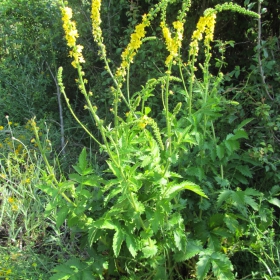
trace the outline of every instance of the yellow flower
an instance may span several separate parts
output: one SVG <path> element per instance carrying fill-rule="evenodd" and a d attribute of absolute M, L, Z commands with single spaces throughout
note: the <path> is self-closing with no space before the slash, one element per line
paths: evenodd
<path fill-rule="evenodd" d="M 11 197 L 9 197 L 8 200 L 9 203 L 11 204 L 15 203 L 15 199 Z"/>
<path fill-rule="evenodd" d="M 145 14 L 142 17 L 142 22 L 136 26 L 133 34 L 131 34 L 129 43 L 125 50 L 121 53 L 122 61 L 120 66 L 117 70 L 115 75 L 120 81 L 126 74 L 126 70 L 130 63 L 133 63 L 134 56 L 136 55 L 138 49 L 139 49 L 142 44 L 142 40 L 145 36 L 146 33 L 145 28 L 150 25 L 150 23 Z"/>
<path fill-rule="evenodd" d="M 179 21 L 175 21 L 174 23 L 173 21 L 173 26 L 176 31 L 175 30 L 175 35 L 173 39 L 172 37 L 169 29 L 164 22 L 161 22 L 160 27 L 161 25 L 163 36 L 164 37 L 167 49 L 169 52 L 170 53 L 165 62 L 165 63 L 167 66 L 178 56 L 179 48 L 181 47 L 183 36 L 183 23 Z"/>
<path fill-rule="evenodd" d="M 0 126 L 0 130 L 3 130 L 5 128 L 2 126 Z"/>
<path fill-rule="evenodd" d="M 67 43 L 68 46 L 73 49 L 69 52 L 70 57 L 74 57 L 74 61 L 72 63 L 73 67 L 77 68 L 79 64 L 80 63 L 84 63 L 85 61 L 83 57 L 82 52 L 83 46 L 79 45 L 76 45 L 76 40 L 79 36 L 78 32 L 76 28 L 76 23 L 73 21 L 71 21 L 72 15 L 72 9 L 68 7 L 63 7 L 65 8 L 61 8 L 63 24 L 63 28 L 65 32 L 65 36 Z"/>
<path fill-rule="evenodd" d="M 100 26 L 101 22 L 100 13 L 101 1 L 99 0 L 93 0 L 92 3 L 91 15 L 92 23 L 92 30 L 93 36 L 95 41 L 98 42 L 101 40 L 102 40 L 102 31 Z"/>
<path fill-rule="evenodd" d="M 216 21 L 216 15 L 217 14 L 213 13 L 206 16 L 200 17 L 195 30 L 192 35 L 192 41 L 190 44 L 190 55 L 192 55 L 196 56 L 198 53 L 199 48 L 198 43 L 198 41 L 201 41 L 203 37 L 204 32 L 205 34 L 204 44 L 206 47 L 210 47 L 210 42 L 213 41 L 214 30 Z"/>

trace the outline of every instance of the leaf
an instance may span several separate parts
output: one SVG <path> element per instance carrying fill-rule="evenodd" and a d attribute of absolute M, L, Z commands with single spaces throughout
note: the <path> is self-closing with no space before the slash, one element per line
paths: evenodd
<path fill-rule="evenodd" d="M 255 211 L 258 211 L 259 209 L 258 205 L 254 199 L 250 196 L 245 195 L 244 198 L 244 200 L 246 204 L 251 206 Z"/>
<path fill-rule="evenodd" d="M 79 156 L 78 165 L 81 170 L 82 170 L 82 172 L 86 169 L 87 165 L 87 157 L 86 148 L 84 147 L 80 155 Z"/>
<path fill-rule="evenodd" d="M 239 223 L 232 215 L 226 214 L 225 213 L 224 221 L 229 230 L 233 233 L 238 235 L 240 231 L 240 228 Z"/>
<path fill-rule="evenodd" d="M 137 243 L 137 241 L 133 235 L 128 233 L 127 235 L 126 233 L 126 244 L 129 251 L 134 258 L 136 257 L 138 248 Z"/>
<path fill-rule="evenodd" d="M 268 200 L 268 202 L 280 208 L 280 200 L 277 198 L 272 198 Z"/>
<path fill-rule="evenodd" d="M 211 232 L 210 233 L 208 240 L 208 244 L 209 248 L 213 250 L 214 251 L 219 251 L 221 247 L 221 244 L 218 237 L 216 236 L 218 235 L 216 235 Z"/>
<path fill-rule="evenodd" d="M 188 169 L 187 167 L 186 173 L 189 175 L 197 177 L 200 181 L 205 177 L 205 175 L 203 169 L 200 167 L 189 167 Z"/>
<path fill-rule="evenodd" d="M 56 220 L 56 226 L 59 227 L 62 225 L 66 218 L 69 212 L 69 206 L 67 205 L 65 205 L 59 209 L 57 213 Z"/>
<path fill-rule="evenodd" d="M 224 157 L 225 150 L 223 146 L 221 145 L 217 145 L 216 148 L 217 155 L 220 160 Z"/>
<path fill-rule="evenodd" d="M 177 228 L 173 233 L 175 245 L 176 246 L 178 250 L 182 251 L 183 249 L 184 251 L 187 243 L 186 235 L 184 231 L 183 231 L 179 228 Z"/>
<path fill-rule="evenodd" d="M 222 206 L 220 205 L 222 205 L 224 201 L 228 200 L 231 195 L 232 195 L 233 191 L 231 190 L 223 190 L 219 195 L 217 201 L 217 206 L 218 208 Z"/>
<path fill-rule="evenodd" d="M 158 250 L 158 249 L 156 245 L 156 241 L 149 239 L 148 244 L 148 246 L 144 246 L 146 247 L 142 248 L 142 252 L 143 252 L 145 258 L 150 258 L 156 255 Z"/>
<path fill-rule="evenodd" d="M 113 240 L 113 249 L 115 257 L 118 257 L 121 247 L 122 244 L 124 240 L 124 235 L 122 231 L 122 230 L 117 228 L 117 229 L 114 235 Z"/>
<path fill-rule="evenodd" d="M 249 118 L 244 120 L 238 125 L 236 130 L 239 130 L 249 123 L 253 120 L 255 119 L 253 118 Z"/>
<path fill-rule="evenodd" d="M 109 217 L 107 220 L 104 216 L 104 218 L 101 218 L 94 222 L 93 221 L 93 226 L 100 229 L 116 229 L 116 226 Z"/>
<path fill-rule="evenodd" d="M 262 195 L 261 192 L 258 191 L 252 188 L 246 188 L 246 190 L 244 192 L 245 195 L 257 196 L 261 196 Z"/>
<path fill-rule="evenodd" d="M 41 185 L 37 187 L 40 189 L 50 196 L 53 197 L 57 196 L 58 192 L 58 189 L 54 188 L 53 186 L 47 185 Z"/>
<path fill-rule="evenodd" d="M 197 185 L 191 182 L 187 181 L 186 181 L 179 184 L 169 186 L 169 188 L 165 192 L 163 195 L 163 197 L 168 199 L 169 200 L 170 200 L 176 196 L 178 192 L 182 191 L 183 190 L 189 190 L 194 192 L 199 195 L 203 197 L 208 198 L 201 188 Z"/>
<path fill-rule="evenodd" d="M 222 280 L 234 280 L 235 278 L 232 272 L 233 268 L 233 267 L 230 261 L 227 256 L 221 253 L 217 252 L 216 252 L 211 255 L 212 270 L 217 279 Z"/>
<path fill-rule="evenodd" d="M 174 254 L 174 258 L 176 262 L 182 262 L 189 259 L 193 258 L 196 255 L 200 253 L 203 249 L 203 247 L 201 241 L 197 240 L 189 240 L 188 239 L 186 248 L 183 250 Z"/>
<path fill-rule="evenodd" d="M 234 132 L 234 136 L 230 138 L 232 139 L 230 140 L 237 140 L 241 138 L 249 139 L 248 138 L 248 133 L 247 135 L 246 131 L 242 130 L 235 130 Z"/>
<path fill-rule="evenodd" d="M 67 261 L 67 262 L 57 266 L 52 271 L 57 273 L 50 277 L 50 280 L 65 280 L 70 279 L 77 280 L 81 278 L 77 275 L 81 269 L 83 269 L 82 263 L 81 263 L 79 259 L 75 258 L 73 258 Z"/>
<path fill-rule="evenodd" d="M 197 261 L 196 275 L 198 280 L 203 280 L 207 277 L 206 276 L 210 269 L 211 263 L 211 256 L 210 256 L 206 254 L 201 256 L 200 257 L 198 263 Z"/>
<path fill-rule="evenodd" d="M 141 168 L 145 167 L 150 164 L 151 164 L 153 160 L 151 156 L 145 155 L 138 158 L 142 161 L 141 164 Z"/>
<path fill-rule="evenodd" d="M 252 176 L 253 178 L 252 173 L 250 169 L 249 166 L 245 165 L 237 165 L 236 168 L 241 174 L 247 177 L 252 178 Z"/>
<path fill-rule="evenodd" d="M 227 149 L 228 149 L 229 153 L 233 153 L 232 152 L 239 149 L 240 147 L 240 145 L 238 141 L 230 139 L 231 140 L 227 140 L 224 142 Z"/>

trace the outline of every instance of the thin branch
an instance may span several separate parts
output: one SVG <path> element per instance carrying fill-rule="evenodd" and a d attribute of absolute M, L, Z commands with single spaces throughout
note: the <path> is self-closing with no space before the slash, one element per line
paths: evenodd
<path fill-rule="evenodd" d="M 261 35 L 262 30 L 261 19 L 261 4 L 262 0 L 259 0 L 258 3 L 258 12 L 259 16 L 258 23 L 258 58 L 259 70 L 261 78 L 261 81 L 264 89 L 268 97 L 272 100 L 274 100 L 274 99 L 270 94 L 267 87 L 265 80 L 265 78 L 262 64 L 261 55 Z"/>
<path fill-rule="evenodd" d="M 57 81 L 56 77 L 53 73 L 48 63 L 46 61 L 46 64 L 51 75 L 54 81 L 56 86 L 56 91 L 58 92 L 54 93 L 58 96 L 57 97 L 59 109 L 60 124 L 61 140 L 61 151 L 64 156 L 66 152 L 65 151 L 66 144 L 65 143 L 64 122 L 63 115 L 61 96 L 60 88 Z"/>

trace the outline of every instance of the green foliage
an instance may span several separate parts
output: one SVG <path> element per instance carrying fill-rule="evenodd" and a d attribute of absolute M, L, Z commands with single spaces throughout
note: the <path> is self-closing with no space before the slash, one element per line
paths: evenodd
<path fill-rule="evenodd" d="M 90 1 L 81 1 L 68 1 L 75 10 L 73 16 L 79 28 L 78 37 L 68 9 L 64 10 L 63 20 L 67 46 L 71 47 L 70 58 L 78 73 L 77 84 L 73 84 L 73 70 L 67 67 L 63 74 L 66 86 L 62 83 L 62 68 L 58 72 L 58 84 L 54 76 L 56 65 L 67 62 L 64 43 L 59 39 L 61 29 L 57 6 L 46 1 L 53 20 L 46 18 L 46 7 L 35 1 L 20 1 L 17 5 L 6 0 L 0 12 L 6 16 L 11 15 L 7 23 L 3 21 L 3 34 L 11 33 L 11 38 L 1 41 L 2 101 L 2 109 L 11 108 L 15 97 L 8 94 L 13 86 L 24 93 L 16 98 L 25 102 L 26 106 L 18 106 L 18 116 L 45 115 L 56 99 L 43 94 L 52 89 L 51 80 L 39 74 L 48 70 L 54 81 L 60 88 L 70 112 L 82 129 L 69 137 L 79 144 L 78 150 L 64 154 L 68 173 L 64 173 L 59 158 L 53 151 L 48 127 L 44 136 L 43 125 L 31 118 L 25 131 L 21 126 L 10 123 L 1 127 L 1 180 L 4 186 L 1 207 L 1 232 L 3 225 L 7 237 L 6 248 L 22 247 L 34 257 L 17 258 L 17 263 L 7 257 L 0 276 L 34 279 L 147 279 L 261 279 L 276 279 L 279 272 L 279 222 L 275 219 L 280 208 L 279 187 L 278 108 L 278 98 L 267 89 L 277 90 L 277 82 L 275 38 L 264 42 L 255 49 L 255 59 L 249 70 L 234 63 L 233 71 L 225 61 L 225 56 L 238 48 L 238 43 L 219 40 L 212 44 L 216 12 L 224 12 L 217 17 L 218 28 L 233 18 L 232 24 L 240 22 L 234 35 L 238 37 L 246 24 L 245 16 L 260 16 L 235 4 L 211 1 L 212 8 L 206 9 L 205 2 L 194 1 L 192 8 L 189 1 L 103 1 L 99 11 L 98 1 L 92 1 L 94 13 L 90 15 Z M 266 83 L 259 77 L 260 51 L 263 70 L 266 74 Z M 205 11 L 192 35 L 196 15 Z M 66 127 L 71 132 L 77 130 L 67 116 Z M 45 258 L 35 252 L 38 246 L 44 248 Z M 79 152 L 77 163 L 70 168 L 70 162 Z M 225 35 L 218 29 L 215 35 L 221 39 Z M 76 97 L 77 85 L 84 98 Z M 249 8 L 254 8 L 253 2 L 245 1 Z M 93 31 L 94 43 L 87 40 Z M 236 85 L 244 77 L 247 84 Z M 24 266 L 33 268 L 19 273 Z M 55 28 L 59 31 L 54 34 L 47 31 Z M 32 60 L 30 49 L 38 61 Z M 40 213 L 36 220 L 33 213 Z M 137 25 L 144 13 L 143 21 Z M 45 105 L 38 111 L 39 104 Z M 42 64 L 46 57 L 48 64 Z M 89 111 L 89 117 L 83 115 Z"/>

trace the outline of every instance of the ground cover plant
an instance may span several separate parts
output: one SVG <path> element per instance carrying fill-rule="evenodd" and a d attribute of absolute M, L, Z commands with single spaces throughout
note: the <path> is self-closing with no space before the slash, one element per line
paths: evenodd
<path fill-rule="evenodd" d="M 280 187 L 277 180 L 277 156 L 272 159 L 266 156 L 277 148 L 270 138 L 262 143 L 262 149 L 255 145 L 245 148 L 253 130 L 250 126 L 256 121 L 253 115 L 240 116 L 243 110 L 242 97 L 226 95 L 227 85 L 232 76 L 238 76 L 238 66 L 231 74 L 223 74 L 226 47 L 234 42 L 214 41 L 214 33 L 217 17 L 226 10 L 259 20 L 261 15 L 231 3 L 220 4 L 205 10 L 191 36 L 187 53 L 183 48 L 191 1 L 184 1 L 172 20 L 168 17 L 170 8 L 174 12 L 173 1 L 164 0 L 157 3 L 134 28 L 126 48 L 122 50 L 119 65 L 110 61 L 102 33 L 101 8 L 102 0 L 93 0 L 91 7 L 92 36 L 99 50 L 98 54 L 109 79 L 106 83 L 107 106 L 105 112 L 96 98 L 103 94 L 87 80 L 84 65 L 89 54 L 84 55 L 72 9 L 64 2 L 60 6 L 64 30 L 72 65 L 77 72 L 76 84 L 83 98 L 83 111 L 89 113 L 90 124 L 78 115 L 63 83 L 65 76 L 62 67 L 58 70 L 57 81 L 69 111 L 93 144 L 82 148 L 77 161 L 69 174 L 60 168 L 59 156 L 54 153 L 48 127 L 35 118 L 29 120 L 25 129 L 14 127 L 7 114 L 7 124 L 2 126 L 3 133 L 1 164 L 1 217 L 7 239 L 3 249 L 1 276 L 13 279 L 61 279 L 278 279 L 280 259 L 279 254 L 279 199 Z M 146 81 L 138 88 L 134 80 L 141 71 L 141 81 L 145 75 L 136 60 L 144 57 L 147 49 L 155 47 L 162 50 L 162 60 L 157 72 L 147 73 Z M 271 123 L 268 130 L 277 131 L 277 118 L 264 103 L 256 105 L 256 116 L 263 116 L 262 121 Z M 269 187 L 261 189 L 255 180 L 263 169 L 271 172 L 267 175 Z M 149 37 L 150 27 L 155 21 L 158 25 L 158 32 Z M 6 245 L 13 246 L 16 255 L 5 250 Z M 36 246 L 46 252 L 46 258 L 42 258 Z M 245 90 L 252 96 L 253 88 L 244 85 Z M 28 265 L 32 268 L 20 274 L 22 267 Z M 258 83 L 253 71 L 250 76 Z"/>

